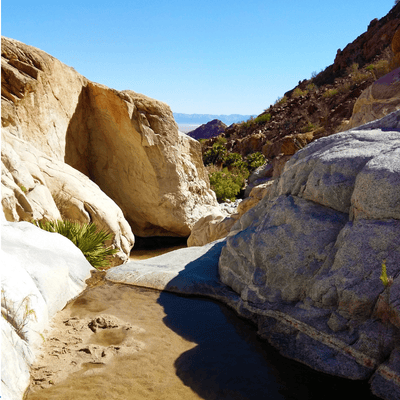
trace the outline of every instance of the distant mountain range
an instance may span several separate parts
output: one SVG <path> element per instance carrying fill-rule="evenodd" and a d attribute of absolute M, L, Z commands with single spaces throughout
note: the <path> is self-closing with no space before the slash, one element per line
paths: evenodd
<path fill-rule="evenodd" d="M 199 125 L 204 124 L 210 121 L 217 119 L 229 126 L 230 125 L 237 122 L 247 121 L 252 115 L 241 115 L 237 114 L 225 115 L 198 114 L 193 114 L 173 113 L 175 120 L 177 124 L 188 124 Z"/>

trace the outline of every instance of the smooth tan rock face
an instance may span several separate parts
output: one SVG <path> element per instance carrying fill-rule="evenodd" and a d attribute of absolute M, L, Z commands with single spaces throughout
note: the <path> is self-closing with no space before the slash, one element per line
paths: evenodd
<path fill-rule="evenodd" d="M 188 247 L 195 246 L 203 246 L 207 244 L 226 237 L 235 223 L 239 219 L 239 214 L 235 214 L 228 216 L 221 213 L 213 213 L 215 214 L 210 214 L 198 220 L 194 226 L 190 235 L 187 242 Z"/>
<path fill-rule="evenodd" d="M 69 122 L 75 111 L 83 87 L 87 82 L 86 78 L 77 73 L 73 68 L 67 66 L 45 52 L 15 40 L 2 37 L 2 83 L 1 87 L 2 95 L 2 126 L 18 137 L 31 143 L 48 155 L 64 162 L 66 143 L 66 133 Z"/>
<path fill-rule="evenodd" d="M 57 220 L 62 218 L 79 221 L 85 223 L 93 222 L 98 226 L 112 233 L 113 237 L 111 243 L 121 250 L 114 257 L 113 264 L 118 265 L 127 260 L 134 243 L 134 237 L 130 227 L 125 219 L 121 210 L 100 188 L 87 177 L 63 162 L 53 159 L 26 142 L 11 135 L 3 129 L 2 136 L 2 206 L 7 221 Z"/>
<path fill-rule="evenodd" d="M 210 189 L 207 175 L 202 162 L 200 143 L 179 133 L 170 108 L 164 103 L 130 91 L 117 91 L 89 81 L 74 70 L 42 51 L 14 40 L 3 38 L 2 43 L 2 126 L 9 133 L 30 143 L 49 156 L 66 163 L 86 175 L 119 205 L 136 235 L 141 236 L 188 236 L 196 221 L 217 207 L 215 195 Z"/>
<path fill-rule="evenodd" d="M 164 103 L 149 98 L 131 91 L 117 92 L 97 84 L 89 83 L 85 90 L 90 106 L 88 111 L 85 102 L 67 133 L 67 142 L 69 146 L 66 162 L 89 176 L 111 197 L 120 205 L 135 234 L 142 236 L 170 235 L 175 236 L 188 236 L 193 225 L 200 217 L 217 205 L 214 194 L 209 187 L 208 179 L 202 162 L 200 143 L 179 132 L 170 108 Z M 75 126 L 82 126 L 84 121 L 90 139 L 84 152 L 88 157 L 81 157 L 82 146 L 75 146 L 82 134 Z"/>

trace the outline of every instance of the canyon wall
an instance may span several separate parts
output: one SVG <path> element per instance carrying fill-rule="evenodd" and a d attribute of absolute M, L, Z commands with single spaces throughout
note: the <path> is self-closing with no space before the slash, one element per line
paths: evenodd
<path fill-rule="evenodd" d="M 214 193 L 210 189 L 207 175 L 202 162 L 200 143 L 179 133 L 170 108 L 164 103 L 131 91 L 118 91 L 90 81 L 55 58 L 40 50 L 12 39 L 2 38 L 2 129 L 4 141 L 11 144 L 13 138 L 25 141 L 56 161 L 65 163 L 85 175 L 120 207 L 134 234 L 141 236 L 189 236 L 192 227 L 199 218 L 218 207 Z"/>
<path fill-rule="evenodd" d="M 272 185 L 263 199 L 253 208 L 243 215 L 231 230 L 219 261 L 220 280 L 240 295 L 243 308 L 257 315 L 259 333 L 285 355 L 324 372 L 353 379 L 370 379 L 373 393 L 384 398 L 395 398 L 390 393 L 398 395 L 400 383 L 400 296 L 400 110 L 381 119 L 349 131 L 317 140 L 295 154 L 287 163 L 282 174 Z M 385 265 L 387 276 L 392 278 L 383 284 L 382 265 Z"/>

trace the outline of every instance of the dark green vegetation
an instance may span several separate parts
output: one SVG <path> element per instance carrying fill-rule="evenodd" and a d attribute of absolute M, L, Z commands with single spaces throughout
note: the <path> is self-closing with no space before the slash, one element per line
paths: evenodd
<path fill-rule="evenodd" d="M 50 221 L 44 222 L 36 221 L 32 222 L 37 226 L 44 230 L 61 234 L 71 240 L 82 252 L 90 264 L 97 269 L 105 268 L 109 266 L 110 262 L 110 257 L 118 252 L 118 249 L 116 249 L 111 246 L 106 247 L 105 242 L 112 239 L 112 234 L 100 229 L 93 223 L 80 223 L 67 220 L 59 221 Z"/>
<path fill-rule="evenodd" d="M 212 147 L 203 154 L 203 160 L 209 173 L 210 184 L 216 195 L 219 202 L 230 200 L 234 201 L 244 187 L 245 181 L 256 168 L 265 164 L 266 160 L 264 156 L 259 152 L 253 153 L 248 155 L 244 158 L 238 153 L 228 153 L 223 140 L 219 140 Z"/>

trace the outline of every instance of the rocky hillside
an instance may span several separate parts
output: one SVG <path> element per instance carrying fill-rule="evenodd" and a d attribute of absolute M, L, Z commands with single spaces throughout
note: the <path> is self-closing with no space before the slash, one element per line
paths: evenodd
<path fill-rule="evenodd" d="M 228 126 L 221 121 L 217 119 L 215 119 L 203 125 L 202 125 L 196 129 L 188 133 L 189 136 L 193 138 L 198 140 L 201 139 L 208 139 L 219 135 L 223 133 L 227 127 Z"/>
<path fill-rule="evenodd" d="M 227 138 L 225 146 L 229 152 L 236 152 L 244 156 L 253 152 L 260 151 L 270 160 L 278 156 L 284 155 L 289 156 L 308 143 L 318 138 L 336 133 L 348 129 L 356 101 L 364 90 L 371 86 L 375 81 L 400 65 L 395 53 L 400 51 L 399 39 L 393 40 L 396 32 L 400 26 L 400 4 L 396 4 L 386 16 L 379 20 L 375 19 L 369 25 L 367 31 L 342 50 L 338 50 L 334 63 L 318 74 L 309 79 L 303 80 L 294 88 L 283 95 L 277 102 L 266 109 L 261 115 L 244 123 L 231 125 L 220 136 Z M 203 151 L 207 151 L 219 138 L 213 138 L 203 144 Z M 381 118 L 384 114 L 370 118 Z"/>

